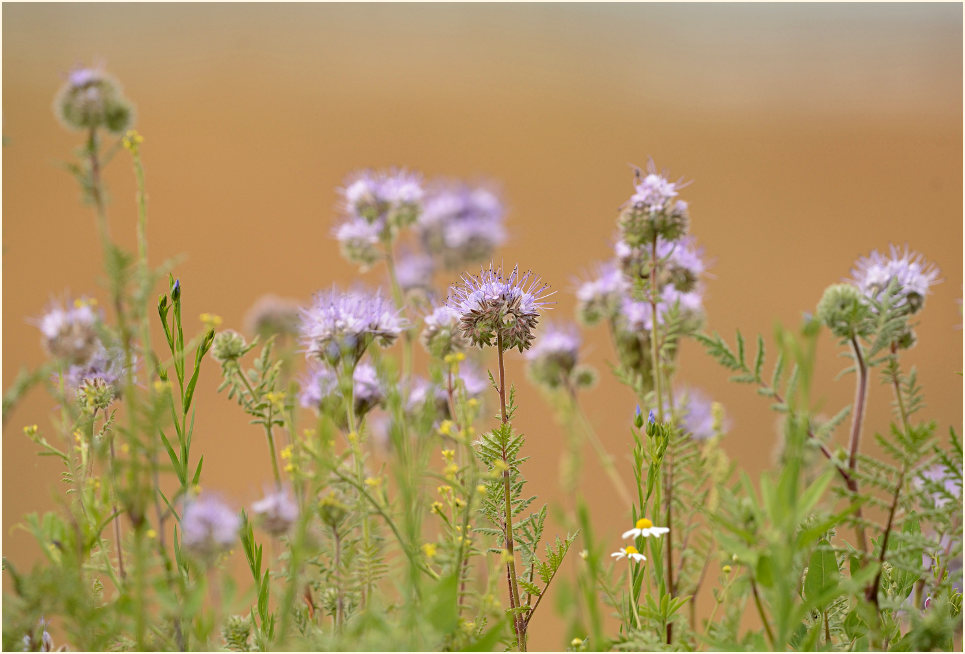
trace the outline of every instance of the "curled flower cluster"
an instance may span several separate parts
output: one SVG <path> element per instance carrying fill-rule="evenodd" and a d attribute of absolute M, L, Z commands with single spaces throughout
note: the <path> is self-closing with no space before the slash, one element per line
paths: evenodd
<path fill-rule="evenodd" d="M 300 332 L 307 356 L 328 363 L 334 367 L 344 363 L 349 369 L 354 367 L 369 346 L 374 342 L 384 347 L 391 345 L 405 327 L 405 322 L 391 303 L 382 297 L 380 293 L 371 294 L 359 291 L 341 292 L 334 288 L 330 291 L 317 294 L 311 307 L 302 310 Z"/>
<path fill-rule="evenodd" d="M 89 412 L 105 409 L 116 399 L 120 397 L 126 370 L 124 366 L 124 354 L 118 350 L 108 350 L 101 345 L 83 365 L 74 365 L 69 368 L 64 379 L 66 387 L 74 390 L 82 407 Z"/>
<path fill-rule="evenodd" d="M 502 269 L 491 266 L 484 268 L 478 276 L 463 275 L 463 284 L 451 286 L 448 304 L 459 316 L 459 322 L 463 335 L 473 346 L 491 346 L 495 342 L 501 344 L 503 351 L 515 348 L 521 352 L 530 347 L 541 309 L 547 305 L 548 286 L 530 272 L 520 275 L 516 266 L 508 276 L 504 276 Z"/>
<path fill-rule="evenodd" d="M 577 289 L 577 316 L 583 324 L 592 325 L 605 320 L 609 326 L 623 366 L 645 379 L 650 376 L 652 354 L 649 342 L 651 330 L 656 326 L 674 325 L 675 330 L 685 333 L 695 332 L 704 320 L 702 279 L 706 268 L 703 254 L 687 231 L 689 224 L 687 203 L 677 198 L 681 185 L 658 174 L 651 163 L 648 175 L 642 176 L 638 170 L 634 194 L 622 210 L 618 219 L 619 237 L 615 244 L 613 261 L 599 266 L 594 277 L 581 283 Z"/>
<path fill-rule="evenodd" d="M 91 130 L 103 127 L 115 134 L 121 133 L 131 125 L 133 114 L 133 107 L 123 95 L 118 81 L 98 68 L 82 68 L 73 69 L 55 97 L 54 112 L 66 127 L 75 130 Z"/>
<path fill-rule="evenodd" d="M 207 494 L 190 501 L 185 508 L 181 521 L 182 537 L 182 544 L 187 550 L 204 559 L 209 559 L 228 549 L 235 543 L 241 522 L 238 515 L 216 496 Z"/>
<path fill-rule="evenodd" d="M 329 367 L 318 365 L 311 367 L 306 377 L 302 380 L 299 401 L 302 406 L 336 417 L 336 420 L 341 420 L 344 414 L 344 398 L 336 373 Z M 383 404 L 386 396 L 386 390 L 375 369 L 370 363 L 362 362 L 355 367 L 353 373 L 353 395 L 355 416 L 363 417 L 372 409 Z"/>
<path fill-rule="evenodd" d="M 721 405 L 711 400 L 706 394 L 696 389 L 687 389 L 682 395 L 680 415 L 684 432 L 692 438 L 698 440 L 707 440 L 723 433 L 728 429 Z"/>
<path fill-rule="evenodd" d="M 851 270 L 852 278 L 846 282 L 835 284 L 827 288 L 818 304 L 816 314 L 818 319 L 840 338 L 846 339 L 869 336 L 876 328 L 876 316 L 885 304 L 889 304 L 901 314 L 908 316 L 915 314 L 922 309 L 926 295 L 938 280 L 938 269 L 917 253 L 891 246 L 890 256 L 886 257 L 877 251 L 859 259 Z M 916 340 L 911 326 L 907 325 L 893 338 L 894 347 L 903 349 L 911 347 Z"/>
<path fill-rule="evenodd" d="M 893 244 L 890 249 L 890 256 L 886 257 L 877 251 L 873 251 L 869 256 L 859 259 L 852 270 L 852 281 L 864 295 L 870 299 L 877 299 L 892 283 L 896 284 L 899 292 L 906 303 L 910 313 L 916 313 L 921 309 L 931 286 L 937 283 L 939 271 L 934 265 L 926 261 L 921 254 L 906 249 L 902 251 Z"/>
<path fill-rule="evenodd" d="M 420 237 L 427 251 L 440 257 L 447 268 L 452 269 L 490 258 L 496 249 L 506 241 L 506 232 L 503 222 L 505 210 L 499 197 L 489 189 L 460 182 L 435 183 L 426 199 L 424 209 L 417 226 Z"/>
<path fill-rule="evenodd" d="M 267 493 L 264 498 L 254 503 L 251 508 L 254 515 L 258 516 L 265 530 L 275 536 L 279 536 L 287 532 L 298 516 L 298 509 L 287 489 L 278 488 Z"/>
<path fill-rule="evenodd" d="M 529 375 L 536 383 L 551 389 L 563 387 L 572 393 L 576 388 L 590 386 L 595 380 L 595 372 L 586 366 L 579 366 L 579 352 L 582 341 L 579 331 L 575 325 L 548 323 L 544 329 L 542 335 L 531 349 L 526 352 Z"/>
<path fill-rule="evenodd" d="M 402 170 L 384 171 L 362 171 L 354 174 L 340 191 L 344 221 L 336 227 L 334 234 L 340 245 L 343 255 L 349 260 L 367 267 L 381 258 L 380 244 L 394 239 L 399 230 L 414 223 L 421 213 L 424 193 L 421 177 L 417 174 Z"/>
<path fill-rule="evenodd" d="M 273 335 L 286 336 L 297 335 L 299 325 L 299 307 L 296 301 L 280 297 L 272 293 L 259 298 L 248 311 L 244 320 L 245 327 L 247 332 L 267 338 Z"/>
<path fill-rule="evenodd" d="M 450 354 L 465 350 L 469 345 L 468 341 L 463 334 L 460 324 L 460 314 L 450 306 L 444 304 L 437 307 L 424 317 L 424 327 L 420 338 L 427 351 L 434 356 L 441 359 Z"/>
<path fill-rule="evenodd" d="M 448 390 L 445 385 L 417 377 L 413 381 L 405 408 L 410 414 L 418 411 L 428 403 L 432 403 L 436 413 L 447 419 L 451 419 L 448 402 Z M 454 377 L 454 384 L 460 383 L 465 391 L 467 398 L 477 398 L 482 395 L 489 385 L 473 364 L 466 362 L 459 366 L 458 372 Z"/>
<path fill-rule="evenodd" d="M 94 301 L 86 298 L 81 298 L 65 305 L 55 302 L 36 323 L 42 334 L 44 347 L 50 355 L 74 364 L 80 364 L 89 359 L 100 344 L 97 329 L 101 321 L 101 314 L 95 307 Z"/>

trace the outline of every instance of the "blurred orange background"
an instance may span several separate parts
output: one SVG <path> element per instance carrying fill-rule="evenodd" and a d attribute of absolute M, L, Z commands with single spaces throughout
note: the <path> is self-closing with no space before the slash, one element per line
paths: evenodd
<path fill-rule="evenodd" d="M 200 312 L 216 313 L 236 329 L 253 301 L 267 291 L 307 300 L 314 291 L 358 278 L 331 238 L 337 189 L 348 172 L 363 167 L 407 166 L 428 175 L 494 179 L 503 187 L 511 239 L 497 258 L 535 270 L 557 289 L 552 319 L 572 318 L 574 278 L 610 256 L 617 208 L 633 193 L 630 163 L 644 166 L 650 156 L 675 178 L 695 180 L 682 194 L 691 206 L 693 232 L 713 262 L 705 296 L 709 330 L 771 335 L 775 322 L 796 327 L 829 285 L 846 277 L 856 257 L 904 243 L 941 267 L 942 278 L 921 315 L 918 344 L 903 361 L 916 367 L 939 432 L 962 425 L 962 366 L 962 7 L 958 5 L 757 5 L 539 4 L 517 5 L 247 5 L 7 4 L 3 5 L 3 389 L 20 370 L 44 361 L 37 329 L 26 322 L 63 291 L 105 297 L 94 219 L 70 176 L 58 167 L 83 140 L 59 127 L 50 110 L 54 93 L 74 65 L 103 61 L 137 106 L 136 128 L 144 135 L 151 260 L 187 255 L 173 270 L 184 286 L 186 325 L 200 330 Z M 271 474 L 262 432 L 216 389 L 221 371 L 210 361 L 200 379 L 194 457 L 205 454 L 204 485 L 246 504 L 257 498 Z M 25 563 L 36 559 L 36 544 L 15 526 L 25 513 L 53 508 L 60 469 L 52 459 L 39 458 L 20 430 L 29 423 L 51 431 L 52 404 L 38 389 L 13 410 L 3 431 L 3 556 Z M 772 464 L 777 418 L 753 389 L 726 384 L 727 374 L 691 342 L 682 349 L 679 380 L 704 389 L 725 405 L 733 427 L 724 447 L 753 476 Z M 551 503 L 572 506 L 559 492 L 558 463 L 564 437 L 538 392 L 524 379 L 521 357 L 511 356 L 507 373 L 520 387 L 518 427 L 527 434 L 529 488 Z M 613 354 L 603 329 L 585 331 L 588 357 L 603 375 L 584 401 L 592 421 L 629 481 L 630 423 L 636 400 L 606 372 Z M 583 485 L 599 533 L 617 549 L 630 509 L 617 505 L 597 461 L 587 447 Z M 133 175 L 122 152 L 106 171 L 113 235 L 133 249 L 135 216 Z M 814 396 L 828 416 L 852 401 L 852 377 L 832 381 L 844 362 L 823 333 Z M 560 620 L 547 612 L 533 623 L 533 649 L 563 647 Z M 874 385 L 866 434 L 887 429 L 890 392 Z M 382 268 L 375 268 L 365 281 L 384 285 Z"/>

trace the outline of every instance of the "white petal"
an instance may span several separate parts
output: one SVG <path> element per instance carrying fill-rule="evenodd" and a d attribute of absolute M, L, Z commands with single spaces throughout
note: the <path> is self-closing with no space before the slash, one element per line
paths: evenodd
<path fill-rule="evenodd" d="M 635 528 L 630 530 L 623 533 L 621 537 L 625 539 L 631 537 L 631 536 L 635 538 L 640 535 L 640 530 Z"/>
<path fill-rule="evenodd" d="M 625 557 L 626 553 L 622 551 L 618 551 L 611 554 L 611 557 L 618 558 L 616 559 L 621 559 Z"/>
<path fill-rule="evenodd" d="M 634 553 L 629 555 L 631 558 L 637 561 L 646 561 L 646 557 L 643 555 L 638 553 Z"/>

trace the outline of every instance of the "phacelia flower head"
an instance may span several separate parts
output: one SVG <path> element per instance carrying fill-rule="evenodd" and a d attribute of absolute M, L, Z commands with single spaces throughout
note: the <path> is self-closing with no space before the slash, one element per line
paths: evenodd
<path fill-rule="evenodd" d="M 886 257 L 875 250 L 869 256 L 859 259 L 852 270 L 853 281 L 864 295 L 871 299 L 878 299 L 893 281 L 897 284 L 898 291 L 903 297 L 911 314 L 920 310 L 931 286 L 937 283 L 939 271 L 934 265 L 926 261 L 923 256 L 907 249 L 902 251 L 892 244 L 890 251 L 890 256 Z"/>
<path fill-rule="evenodd" d="M 353 369 L 367 348 L 374 342 L 384 347 L 391 345 L 405 327 L 405 323 L 394 306 L 377 292 L 373 294 L 360 291 L 342 292 L 333 287 L 332 291 L 317 293 L 311 307 L 302 310 L 300 333 L 308 357 L 324 361 L 335 367 L 341 363 Z"/>
<path fill-rule="evenodd" d="M 421 341 L 429 353 L 440 359 L 449 354 L 465 350 L 469 344 L 462 331 L 460 321 L 460 314 L 453 308 L 444 304 L 433 309 L 424 319 L 424 328 L 420 336 Z"/>
<path fill-rule="evenodd" d="M 211 349 L 212 355 L 218 362 L 235 361 L 245 354 L 247 345 L 243 336 L 234 330 L 228 329 L 218 333 L 213 340 Z"/>
<path fill-rule="evenodd" d="M 383 255 L 380 246 L 380 242 L 383 225 L 379 222 L 371 223 L 363 218 L 352 218 L 338 225 L 334 230 L 334 235 L 339 244 L 342 255 L 349 261 L 360 265 L 364 270 L 381 259 Z"/>
<path fill-rule="evenodd" d="M 340 423 L 344 418 L 344 400 L 337 375 L 330 367 L 314 364 L 302 381 L 299 401 L 301 406 L 325 413 Z M 375 369 L 370 363 L 362 362 L 355 367 L 353 373 L 354 414 L 360 418 L 365 416 L 371 409 L 383 404 L 386 396 L 386 390 Z"/>
<path fill-rule="evenodd" d="M 236 541 L 241 522 L 240 517 L 219 498 L 208 493 L 190 501 L 185 508 L 181 521 L 182 535 L 182 546 L 202 558 L 208 559 L 230 548 Z"/>
<path fill-rule="evenodd" d="M 722 406 L 714 402 L 702 392 L 696 389 L 687 389 L 683 394 L 681 413 L 682 426 L 685 433 L 695 440 L 706 440 L 723 433 L 727 429 Z"/>
<path fill-rule="evenodd" d="M 259 298 L 248 311 L 244 319 L 245 329 L 250 333 L 267 338 L 274 335 L 283 336 L 297 335 L 300 321 L 298 303 L 294 300 L 283 298 L 273 294 L 268 294 Z"/>
<path fill-rule="evenodd" d="M 444 382 L 440 384 L 417 376 L 413 381 L 406 404 L 406 411 L 412 414 L 419 412 L 429 403 L 437 415 L 445 419 L 452 419 L 449 408 L 448 391 Z M 458 372 L 454 377 L 454 392 L 458 392 L 460 384 L 469 399 L 480 396 L 489 385 L 472 363 L 467 362 L 460 364 Z"/>
<path fill-rule="evenodd" d="M 340 190 L 342 209 L 348 221 L 359 219 L 378 228 L 378 238 L 391 240 L 399 229 L 413 223 L 421 213 L 424 194 L 421 176 L 403 169 L 393 169 L 385 171 L 366 170 L 354 173 Z"/>
<path fill-rule="evenodd" d="M 681 182 L 670 182 L 664 175 L 658 174 L 652 160 L 648 166 L 648 173 L 645 177 L 640 170 L 636 170 L 635 192 L 623 208 L 618 221 L 622 239 L 631 247 L 638 247 L 652 242 L 659 236 L 668 241 L 677 240 L 686 233 L 689 221 L 688 206 L 686 202 L 675 199 L 681 186 Z"/>
<path fill-rule="evenodd" d="M 404 252 L 397 258 L 395 269 L 398 282 L 403 291 L 409 292 L 414 291 L 421 291 L 428 293 L 432 288 L 432 277 L 435 270 L 435 264 L 431 256 L 419 253 Z"/>
<path fill-rule="evenodd" d="M 74 130 L 88 130 L 102 127 L 115 134 L 121 133 L 131 125 L 133 114 L 133 107 L 123 95 L 119 83 L 115 79 L 98 68 L 89 67 L 75 68 L 69 75 L 66 82 L 57 93 L 54 103 L 54 113 L 67 128 Z"/>
<path fill-rule="evenodd" d="M 603 319 L 613 318 L 620 310 L 623 299 L 629 290 L 629 284 L 621 270 L 610 262 L 599 266 L 596 277 L 582 283 L 576 291 L 577 303 L 577 316 L 584 325 L 593 325 Z"/>
<path fill-rule="evenodd" d="M 97 348 L 101 347 L 97 331 L 102 316 L 96 308 L 96 303 L 93 299 L 81 298 L 63 305 L 55 301 L 43 316 L 34 321 L 41 331 L 44 346 L 50 355 L 78 365 L 88 360 Z"/>
<path fill-rule="evenodd" d="M 252 504 L 252 513 L 258 516 L 264 529 L 274 536 L 279 536 L 287 532 L 298 516 L 298 509 L 287 489 L 278 488 L 267 493 L 264 498 Z"/>
<path fill-rule="evenodd" d="M 98 344 L 97 348 L 86 362 L 69 366 L 64 378 L 65 386 L 75 392 L 82 407 L 89 411 L 105 409 L 116 399 L 120 397 L 125 375 L 124 356 L 120 350 L 114 349 L 109 350 Z"/>
<path fill-rule="evenodd" d="M 448 305 L 458 313 L 462 332 L 472 345 L 481 346 L 501 343 L 503 350 L 516 348 L 521 352 L 530 347 L 541 309 L 547 305 L 548 286 L 529 272 L 520 275 L 516 266 L 508 276 L 504 276 L 502 269 L 491 266 L 484 268 L 478 276 L 463 275 L 462 284 L 451 286 Z"/>
<path fill-rule="evenodd" d="M 870 328 L 868 321 L 871 315 L 871 309 L 867 297 L 854 285 L 841 283 L 828 286 L 817 306 L 816 313 L 817 318 L 829 328 L 833 334 L 841 338 L 850 338 L 854 336 L 866 334 Z"/>
<path fill-rule="evenodd" d="M 581 339 L 579 331 L 575 325 L 548 323 L 536 343 L 526 354 L 529 372 L 535 382 L 552 388 L 567 385 L 578 362 Z"/>
<path fill-rule="evenodd" d="M 702 249 L 698 248 L 693 237 L 685 236 L 674 242 L 658 237 L 656 251 L 658 260 L 657 273 L 657 284 L 660 288 L 670 284 L 680 292 L 689 292 L 695 290 L 701 277 L 706 269 Z M 631 278 L 645 277 L 649 278 L 653 253 L 651 245 L 632 247 L 623 240 L 617 240 L 614 247 L 615 255 L 624 273 Z"/>
<path fill-rule="evenodd" d="M 490 258 L 495 250 L 506 241 L 506 231 L 503 223 L 505 211 L 501 200 L 493 191 L 481 186 L 473 186 L 459 182 L 448 182 L 435 184 L 425 200 L 425 207 L 418 224 L 419 235 L 428 251 L 441 257 L 446 268 L 456 268 Z"/>

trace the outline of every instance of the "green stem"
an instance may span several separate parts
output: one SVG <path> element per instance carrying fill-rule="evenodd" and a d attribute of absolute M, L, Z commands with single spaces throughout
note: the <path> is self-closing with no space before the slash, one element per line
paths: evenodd
<path fill-rule="evenodd" d="M 627 561 L 628 595 L 628 600 L 630 604 L 635 621 L 638 630 L 642 629 L 641 622 L 638 611 L 636 598 L 634 597 L 633 580 L 632 570 L 633 568 L 633 563 L 632 559 Z"/>
<path fill-rule="evenodd" d="M 752 576 L 750 580 L 752 591 L 756 606 L 772 650 L 776 649 L 774 634 L 768 621 L 763 607 L 756 583 Z"/>
<path fill-rule="evenodd" d="M 614 465 L 612 457 L 606 450 L 595 431 L 592 425 L 584 413 L 575 393 L 570 386 L 569 396 L 573 410 L 587 438 L 597 455 L 603 468 L 624 504 L 630 506 L 633 502 L 632 497 Z"/>
<path fill-rule="evenodd" d="M 511 609 L 520 608 L 520 599 L 515 561 L 514 546 L 514 536 L 512 516 L 511 478 L 508 466 L 503 471 L 505 526 L 504 542 L 507 555 L 507 578 L 509 589 Z M 506 391 L 502 332 L 497 329 L 497 349 L 501 421 L 504 426 L 508 423 L 508 419 L 506 407 Z M 514 628 L 517 636 L 517 644 L 520 652 L 526 651 L 525 636 L 525 628 L 522 623 L 520 615 L 514 610 L 513 615 Z M 504 464 L 506 464 L 507 454 L 504 448 L 502 455 Z"/>

